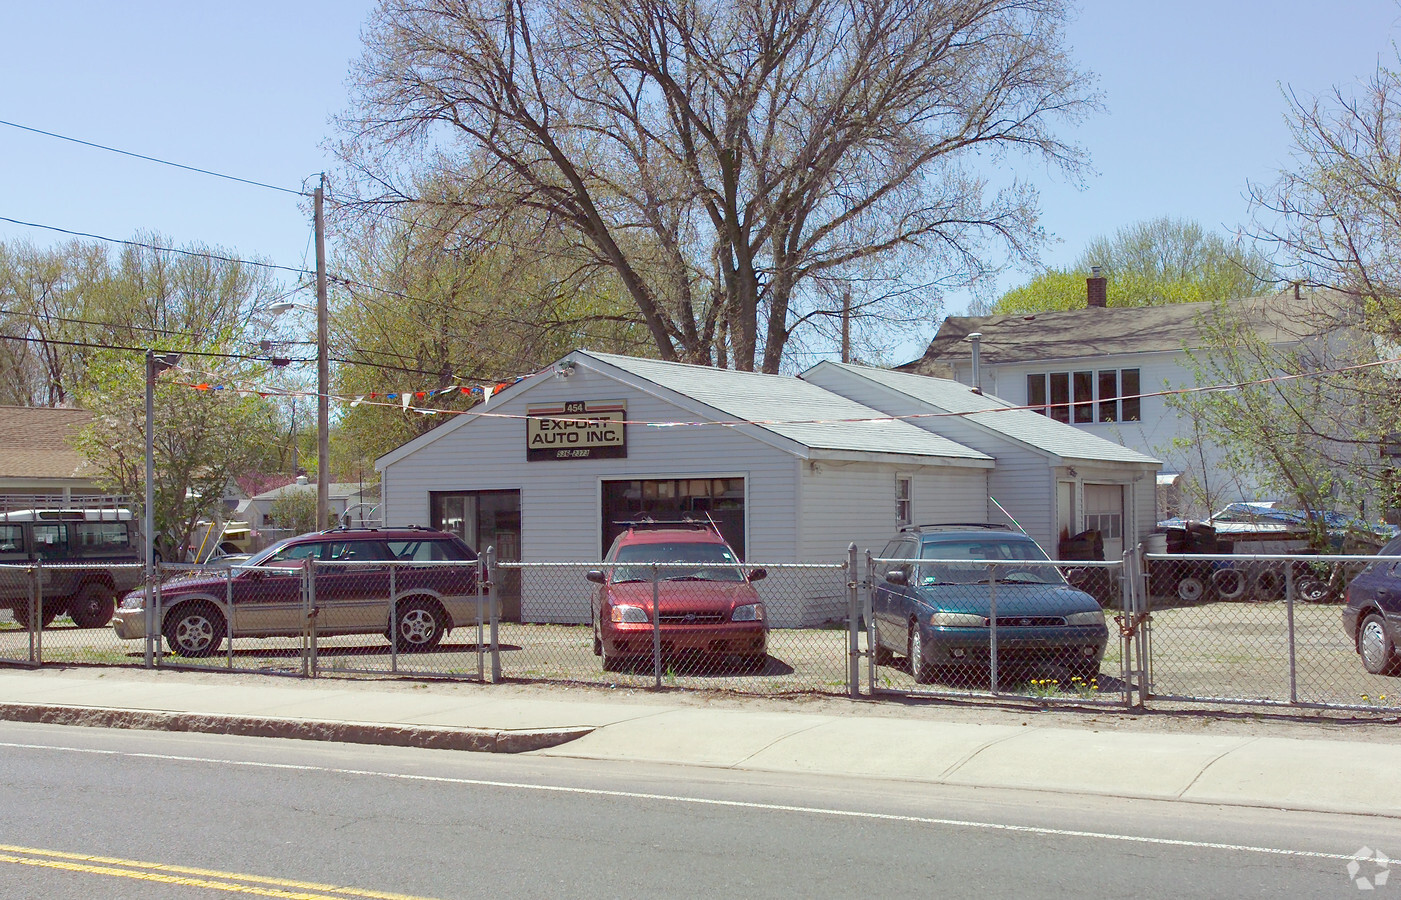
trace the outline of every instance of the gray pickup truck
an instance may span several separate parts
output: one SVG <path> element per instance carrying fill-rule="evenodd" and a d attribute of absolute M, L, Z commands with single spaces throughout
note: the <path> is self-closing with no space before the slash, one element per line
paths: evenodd
<path fill-rule="evenodd" d="M 47 627 L 60 615 L 67 614 L 79 628 L 103 627 L 112 619 L 116 597 L 140 585 L 143 581 L 138 530 L 128 509 L 64 509 L 60 510 L 24 510 L 0 513 L 0 610 L 9 610 L 21 627 L 30 628 L 36 571 L 41 602 L 40 627 Z"/>

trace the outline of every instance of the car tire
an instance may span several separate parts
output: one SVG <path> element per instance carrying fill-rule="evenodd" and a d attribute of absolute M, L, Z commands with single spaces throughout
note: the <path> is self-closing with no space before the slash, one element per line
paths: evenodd
<path fill-rule="evenodd" d="M 593 639 L 592 648 L 594 656 L 603 656 L 603 650 L 599 624 L 595 619 L 592 624 L 592 637 Z"/>
<path fill-rule="evenodd" d="M 1358 630 L 1357 649 L 1367 671 L 1372 674 L 1385 675 L 1397 674 L 1398 660 L 1396 648 L 1387 632 L 1384 619 L 1379 613 L 1373 612 L 1365 616 Z"/>
<path fill-rule="evenodd" d="M 1272 568 L 1259 571 L 1253 579 L 1252 596 L 1256 602 L 1271 602 L 1282 598 L 1285 585 L 1284 579 L 1279 572 Z"/>
<path fill-rule="evenodd" d="M 1187 575 L 1178 581 L 1176 587 L 1176 594 L 1178 599 L 1186 603 L 1194 603 L 1202 601 L 1205 597 L 1207 592 L 1207 585 L 1204 579 L 1195 575 Z"/>
<path fill-rule="evenodd" d="M 930 667 L 923 662 L 922 645 L 922 635 L 917 623 L 910 622 L 907 640 L 907 654 L 908 670 L 916 683 L 923 684 L 929 683 L 931 679 Z"/>
<path fill-rule="evenodd" d="M 767 668 L 768 662 L 768 657 L 767 653 L 760 653 L 741 657 L 740 664 L 741 670 L 747 673 L 754 674 L 761 673 Z"/>
<path fill-rule="evenodd" d="M 1077 678 L 1088 684 L 1094 684 L 1101 675 L 1100 660 L 1095 660 L 1075 663 L 1070 666 L 1071 679 Z"/>
<path fill-rule="evenodd" d="M 200 658 L 207 657 L 218 651 L 225 636 L 226 627 L 224 617 L 213 604 L 206 601 L 180 603 L 165 616 L 163 632 L 168 648 L 172 653 L 189 658 Z"/>
<path fill-rule="evenodd" d="M 619 656 L 611 655 L 601 652 L 603 671 L 612 673 L 621 671 L 624 666 L 624 658 Z"/>
<path fill-rule="evenodd" d="M 444 614 L 436 603 L 428 600 L 418 599 L 400 603 L 396 609 L 396 627 L 397 647 L 400 652 L 425 652 L 438 646 L 446 632 Z"/>
<path fill-rule="evenodd" d="M 1245 592 L 1248 582 L 1245 572 L 1234 568 L 1224 568 L 1216 571 L 1212 577 L 1212 582 L 1220 599 L 1228 601 L 1235 600 L 1241 597 Z"/>
<path fill-rule="evenodd" d="M 82 587 L 78 593 L 69 603 L 69 615 L 79 628 L 101 628 L 109 623 L 115 611 L 115 592 L 100 583 L 88 583 Z"/>
<path fill-rule="evenodd" d="M 1328 580 L 1308 576 L 1296 583 L 1296 592 L 1299 599 L 1309 603 L 1323 603 L 1328 601 L 1330 592 Z"/>
<path fill-rule="evenodd" d="M 31 622 L 29 612 L 29 605 L 27 601 L 21 601 L 12 608 L 12 613 L 17 623 L 22 629 L 31 630 Z M 53 602 L 44 603 L 41 619 L 40 628 L 48 628 L 57 617 L 60 611 L 60 604 Z"/>

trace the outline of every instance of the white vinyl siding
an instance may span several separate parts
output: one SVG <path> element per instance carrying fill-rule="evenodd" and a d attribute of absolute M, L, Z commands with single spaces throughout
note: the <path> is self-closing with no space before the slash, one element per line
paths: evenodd
<path fill-rule="evenodd" d="M 748 516 L 746 559 L 787 560 L 794 558 L 797 531 L 791 511 L 793 455 L 724 427 L 650 428 L 642 424 L 627 426 L 627 458 L 528 462 L 525 458 L 525 424 L 522 419 L 481 416 L 385 467 L 386 523 L 425 523 L 429 522 L 428 491 L 520 490 L 522 513 L 522 558 L 526 561 L 569 560 L 598 561 L 606 549 L 601 546 L 601 483 L 604 479 L 745 477 Z M 566 380 L 551 380 L 508 402 L 488 404 L 485 413 L 521 415 L 531 406 L 578 399 L 625 400 L 629 420 L 656 421 L 694 420 L 694 414 L 597 374 L 581 370 Z"/>
<path fill-rule="evenodd" d="M 891 465 L 856 463 L 841 465 L 818 464 L 815 471 L 804 462 L 801 505 L 804 513 L 802 561 L 823 562 L 845 559 L 849 543 L 856 543 L 860 555 L 869 549 L 877 554 L 900 528 L 891 494 L 897 472 L 911 476 L 914 501 L 912 512 L 914 524 L 945 521 L 982 521 L 985 515 L 988 471 L 955 467 L 928 467 L 914 471 Z"/>

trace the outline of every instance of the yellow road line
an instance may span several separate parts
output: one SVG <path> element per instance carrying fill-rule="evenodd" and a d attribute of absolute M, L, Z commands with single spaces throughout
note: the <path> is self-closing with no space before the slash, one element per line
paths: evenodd
<path fill-rule="evenodd" d="M 0 844 L 0 862 L 181 885 L 293 900 L 326 900 L 350 897 L 374 900 L 431 900 L 424 897 L 220 871 Z M 229 879 L 225 881 L 213 881 L 208 879 Z"/>

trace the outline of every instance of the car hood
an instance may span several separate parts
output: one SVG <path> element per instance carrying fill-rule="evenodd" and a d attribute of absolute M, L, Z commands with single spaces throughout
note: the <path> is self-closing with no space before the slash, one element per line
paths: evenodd
<path fill-rule="evenodd" d="M 1000 619 L 1007 616 L 1056 616 L 1102 609 L 1098 601 L 1087 593 L 1068 586 L 1044 585 L 1000 584 L 996 586 L 997 613 Z M 991 598 L 988 586 L 984 585 L 950 585 L 922 588 L 917 592 L 921 602 L 942 611 L 990 616 Z"/>
<path fill-rule="evenodd" d="M 737 606 L 759 602 L 757 592 L 749 583 L 739 582 L 678 581 L 661 581 L 657 586 L 657 595 L 662 613 L 690 611 L 699 612 L 726 612 Z M 607 598 L 610 603 L 636 606 L 651 609 L 653 596 L 652 582 L 626 582 L 607 586 Z"/>

